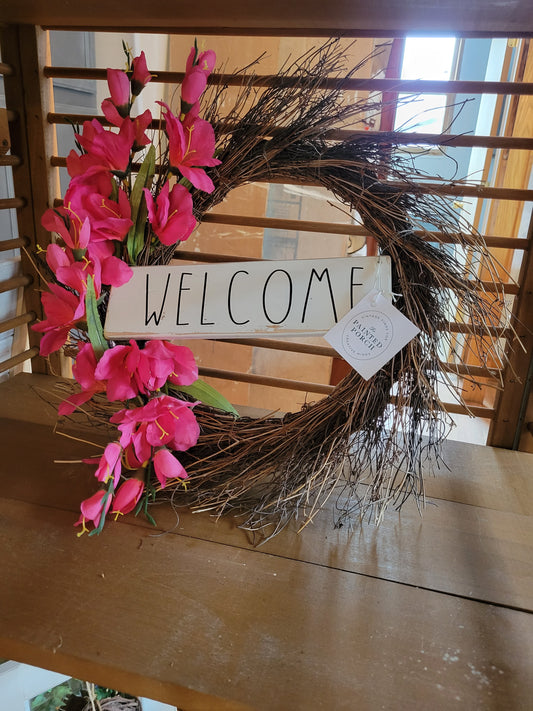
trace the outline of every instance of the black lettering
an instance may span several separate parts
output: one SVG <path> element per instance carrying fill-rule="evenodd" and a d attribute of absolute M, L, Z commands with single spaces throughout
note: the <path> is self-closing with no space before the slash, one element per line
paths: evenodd
<path fill-rule="evenodd" d="M 145 326 L 148 326 L 153 317 L 155 326 L 159 326 L 160 321 L 162 316 L 165 303 L 167 295 L 171 274 L 169 272 L 167 275 L 166 283 L 163 297 L 159 311 L 159 315 L 158 316 L 154 310 L 149 317 L 148 315 L 149 307 L 149 273 L 146 274 L 145 303 Z"/>
<path fill-rule="evenodd" d="M 353 308 L 354 304 L 354 292 L 353 294 L 354 287 L 358 286 L 362 286 L 362 283 L 358 282 L 354 282 L 354 274 L 355 270 L 361 270 L 364 268 L 361 266 L 352 266 L 351 269 L 351 277 L 350 300 L 350 304 L 351 304 L 350 308 Z"/>
<path fill-rule="evenodd" d="M 237 275 L 241 273 L 248 275 L 249 273 L 244 270 L 239 270 L 233 274 L 230 281 L 228 289 L 228 295 L 227 299 L 228 313 L 232 322 L 237 325 L 243 325 L 249 323 L 249 319 L 242 321 L 238 321 L 234 318 L 231 306 L 231 295 L 232 291 L 233 283 Z"/>
<path fill-rule="evenodd" d="M 204 274 L 203 292 L 202 295 L 201 318 L 201 325 L 214 325 L 215 322 L 204 321 L 204 315 L 206 295 L 208 275 L 207 271 Z"/>
<path fill-rule="evenodd" d="M 192 273 L 182 272 L 180 277 L 180 281 L 178 293 L 177 310 L 176 321 L 176 325 L 190 325 L 189 322 L 181 323 L 180 318 L 181 296 L 183 291 L 189 291 L 191 287 L 183 287 L 183 280 L 185 276 L 192 276 Z"/>
<path fill-rule="evenodd" d="M 264 315 L 270 323 L 278 325 L 285 321 L 291 309 L 292 305 L 293 286 L 291 276 L 286 270 L 278 269 L 271 272 L 264 285 L 262 299 Z M 281 319 L 276 321 L 277 320 L 272 319 L 267 311 L 266 299 L 267 289 L 269 283 L 271 279 L 276 273 L 282 273 L 287 276 L 289 289 L 287 310 Z"/>
<path fill-rule="evenodd" d="M 335 323 L 339 322 L 338 321 L 336 307 L 328 268 L 326 267 L 319 276 L 317 272 L 313 267 L 309 280 L 304 303 L 301 322 L 304 323 L 312 284 L 314 275 L 320 283 L 325 275 L 327 281 L 330 299 L 334 317 Z"/>

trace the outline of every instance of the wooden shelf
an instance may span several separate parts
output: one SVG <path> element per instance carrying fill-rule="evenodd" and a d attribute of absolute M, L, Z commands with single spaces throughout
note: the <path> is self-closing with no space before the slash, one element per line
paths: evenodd
<path fill-rule="evenodd" d="M 279 34 L 299 36 L 322 36 L 334 33 L 354 34 L 358 36 L 398 36 L 420 32 L 442 33 L 517 37 L 533 30 L 533 20 L 529 0 L 514 0 L 511 12 L 503 13 L 501 3 L 496 0 L 472 0 L 468 3 L 452 0 L 445 5 L 437 0 L 428 0 L 424 3 L 406 3 L 402 0 L 389 0 L 386 5 L 358 0 L 334 0 L 326 4 L 317 0 L 294 0 L 290 3 L 278 0 L 267 3 L 251 0 L 247 3 L 232 1 L 224 3 L 208 0 L 200 6 L 193 3 L 180 3 L 179 9 L 173 0 L 162 0 L 151 5 L 148 13 L 145 3 L 130 2 L 126 14 L 122 6 L 102 0 L 94 0 L 90 5 L 67 3 L 63 0 L 48 0 L 47 4 L 38 0 L 27 0 L 23 3 L 12 0 L 3 0 L 0 20 L 10 23 L 42 24 L 55 27 L 107 28 L 134 29 L 138 31 L 192 31 L 222 34 Z"/>
<path fill-rule="evenodd" d="M 231 518 L 215 521 L 207 515 L 180 510 L 179 518 L 165 503 L 153 509 L 157 530 L 130 516 L 107 525 L 101 536 L 76 538 L 74 526 L 80 500 L 96 490 L 89 466 L 53 463 L 92 455 L 98 448 L 53 433 L 54 408 L 44 402 L 53 399 L 54 377 L 21 375 L 0 386 L 0 435 L 2 446 L 0 513 L 2 583 L 0 587 L 0 655 L 170 703 L 185 711 L 229 709 L 274 709 L 479 708 L 528 708 L 533 690 L 531 674 L 533 627 L 533 562 L 532 487 L 533 455 L 449 442 L 444 452 L 449 466 L 427 481 L 428 504 L 421 518 L 413 505 L 406 505 L 400 515 L 391 511 L 379 528 L 368 522 L 351 530 L 334 528 L 334 503 L 299 535 L 290 529 L 256 549 Z"/>

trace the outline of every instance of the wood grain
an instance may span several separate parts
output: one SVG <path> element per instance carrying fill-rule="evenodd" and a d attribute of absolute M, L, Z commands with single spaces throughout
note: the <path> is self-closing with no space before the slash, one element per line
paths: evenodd
<path fill-rule="evenodd" d="M 154 508 L 158 529 L 130 516 L 108 524 L 100 538 L 76 537 L 74 526 L 80 499 L 94 493 L 96 483 L 90 467 L 70 461 L 99 452 L 97 433 L 93 445 L 53 434 L 54 408 L 46 405 L 57 378 L 23 374 L 0 386 L 0 561 L 0 655 L 161 700 L 189 711 L 301 709 L 404 709 L 408 699 L 411 708 L 497 708 L 528 709 L 533 687 L 530 669 L 533 658 L 533 575 L 531 497 L 533 455 L 449 442 L 444 451 L 450 467 L 428 482 L 428 503 L 422 519 L 414 506 L 386 516 L 380 528 L 366 522 L 360 527 L 335 529 L 335 500 L 299 536 L 292 527 L 257 549 L 231 517 L 216 522 L 208 515 L 181 510 L 179 519 L 167 503 Z"/>
<path fill-rule="evenodd" d="M 313 37 L 313 32 L 352 30 L 354 26 L 359 30 L 384 31 L 387 36 L 395 36 L 399 33 L 424 31 L 460 33 L 472 32 L 476 35 L 485 32 L 516 37 L 533 32 L 533 21 L 529 0 L 517 0 L 505 6 L 496 0 L 474 0 L 469 3 L 451 0 L 444 5 L 437 0 L 421 3 L 406 3 L 402 0 L 394 0 L 385 4 L 358 0 L 335 0 L 325 3 L 314 0 L 299 0 L 289 3 L 278 0 L 266 3 L 255 0 L 243 4 L 234 0 L 221 4 L 212 0 L 206 0 L 201 6 L 193 3 L 179 5 L 179 13 L 173 0 L 161 0 L 147 11 L 145 4 L 138 2 L 129 3 L 127 14 L 122 6 L 100 0 L 93 1 L 90 6 L 79 3 L 65 4 L 64 0 L 49 0 L 45 5 L 39 0 L 27 0 L 23 3 L 12 0 L 3 0 L 1 21 L 12 23 L 46 24 L 61 27 L 69 26 L 141 28 L 157 27 L 166 32 L 172 26 L 186 32 L 186 28 L 213 28 L 220 34 L 233 34 L 241 28 L 254 28 L 262 32 L 274 29 L 278 34 L 290 35 L 291 31 Z"/>
<path fill-rule="evenodd" d="M 458 708 L 527 708 L 533 685 L 529 668 L 533 622 L 531 615 L 329 568 L 178 536 L 155 538 L 124 522 L 116 526 L 111 534 L 99 539 L 77 539 L 72 534 L 70 514 L 42 506 L 0 499 L 3 583 L 0 589 L 0 653 L 17 659 L 23 653 L 25 661 L 115 685 L 189 709 L 231 709 L 246 706 L 256 709 L 353 709 L 354 699 L 360 708 L 401 708 L 398 699 L 410 699 L 411 707 Z"/>

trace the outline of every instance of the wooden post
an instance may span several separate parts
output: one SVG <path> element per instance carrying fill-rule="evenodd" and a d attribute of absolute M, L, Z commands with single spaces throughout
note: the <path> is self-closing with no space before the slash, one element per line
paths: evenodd
<path fill-rule="evenodd" d="M 57 169 L 50 170 L 49 156 L 57 152 L 54 127 L 48 125 L 46 120 L 48 111 L 53 110 L 52 81 L 45 79 L 41 80 L 41 67 L 50 63 L 47 32 L 30 25 L 17 25 L 3 28 L 1 32 L 2 60 L 12 67 L 12 72 L 4 77 L 5 84 L 6 104 L 10 110 L 16 112 L 17 119 L 11 123 L 12 152 L 21 158 L 20 164 L 12 166 L 15 195 L 24 201 L 23 206 L 17 209 L 19 236 L 27 240 L 27 251 L 21 250 L 22 273 L 34 275 L 33 283 L 25 288 L 25 310 L 35 312 L 39 319 L 43 318 L 39 287 L 39 279 L 31 259 L 38 245 L 45 249 L 50 242 L 50 235 L 41 225 L 41 216 L 59 193 L 59 186 Z M 59 372 L 59 356 L 55 354 L 48 359 L 37 356 L 32 361 L 33 372 Z M 29 330 L 29 344 L 32 349 L 39 345 L 40 335 Z"/>
<path fill-rule="evenodd" d="M 514 342 L 511 340 L 508 351 L 509 361 L 504 373 L 503 387 L 497 400 L 495 416 L 490 426 L 487 444 L 500 447 L 513 448 L 519 439 L 520 429 L 525 427 L 524 423 L 520 422 L 521 404 L 527 396 L 529 391 L 529 385 L 527 381 L 529 364 L 533 348 L 533 216 L 529 224 L 528 237 L 530 247 L 524 257 L 519 278 L 520 292 L 517 297 L 514 312 L 514 326 L 517 336 Z"/>

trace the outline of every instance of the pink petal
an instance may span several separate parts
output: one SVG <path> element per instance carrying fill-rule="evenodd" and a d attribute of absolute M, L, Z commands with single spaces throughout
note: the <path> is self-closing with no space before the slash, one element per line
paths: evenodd
<path fill-rule="evenodd" d="M 193 168 L 182 165 L 179 165 L 179 170 L 186 179 L 190 181 L 193 186 L 209 194 L 213 192 L 215 188 L 213 181 L 207 175 L 203 169 L 199 168 Z"/>

